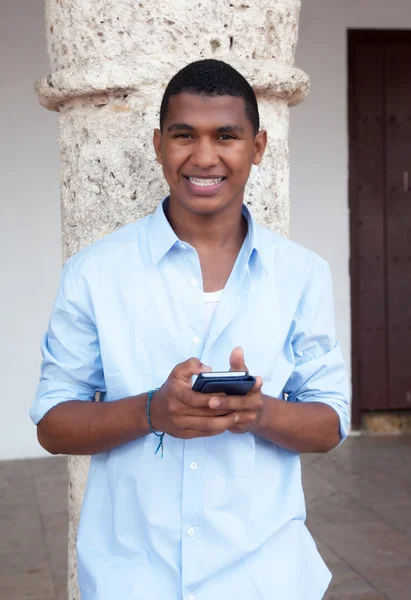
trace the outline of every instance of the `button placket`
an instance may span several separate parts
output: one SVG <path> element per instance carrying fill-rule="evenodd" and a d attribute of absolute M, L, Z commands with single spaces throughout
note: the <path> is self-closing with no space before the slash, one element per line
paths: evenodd
<path fill-rule="evenodd" d="M 203 469 L 200 468 L 204 460 L 204 438 L 196 438 L 191 440 L 184 440 L 184 452 L 182 498 L 182 583 L 187 595 L 194 592 L 193 586 L 202 577 L 203 569 L 201 558 L 202 554 L 202 522 L 203 518 L 202 509 L 202 484 Z"/>
<path fill-rule="evenodd" d="M 178 277 L 182 285 L 181 275 L 186 283 L 184 290 L 184 303 L 186 307 L 187 320 L 187 324 L 191 333 L 189 340 L 190 347 L 189 351 L 190 355 L 198 357 L 202 351 L 204 332 L 202 329 L 203 321 L 203 305 L 202 282 L 201 268 L 199 259 L 195 249 L 183 242 L 179 242 L 178 246 L 185 250 L 184 265 L 179 272 Z"/>

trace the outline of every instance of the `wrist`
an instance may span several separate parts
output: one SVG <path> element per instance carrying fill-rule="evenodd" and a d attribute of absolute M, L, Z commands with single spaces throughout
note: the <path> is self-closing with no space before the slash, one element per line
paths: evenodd
<path fill-rule="evenodd" d="M 162 426 L 161 412 L 159 408 L 160 393 L 160 389 L 156 389 L 152 394 L 149 409 L 149 411 L 146 411 L 146 418 L 148 426 L 149 433 L 153 431 L 161 433 L 163 431 Z M 147 403 L 149 399 L 149 392 L 146 396 Z"/>
<path fill-rule="evenodd" d="M 144 393 L 134 397 L 136 406 L 136 412 L 135 410 L 137 425 L 136 429 L 139 433 L 138 437 L 150 434 L 150 429 L 149 424 L 147 420 L 147 413 L 146 408 L 147 406 L 148 394 Z"/>
<path fill-rule="evenodd" d="M 276 403 L 280 401 L 276 399 L 262 393 L 263 406 L 261 411 L 261 415 L 256 426 L 253 430 L 254 434 L 260 437 L 266 437 L 267 433 L 272 429 L 272 423 L 275 422 L 275 417 L 274 413 L 276 412 Z"/>
<path fill-rule="evenodd" d="M 163 439 L 164 441 L 165 432 L 160 433 L 154 429 L 153 424 L 151 418 L 151 402 L 153 397 L 155 393 L 159 391 L 159 387 L 153 390 L 148 391 L 146 410 L 147 419 L 150 430 L 150 432 L 160 439 L 155 453 L 156 455 L 161 449 L 161 458 L 163 458 L 164 452 L 164 444 Z"/>

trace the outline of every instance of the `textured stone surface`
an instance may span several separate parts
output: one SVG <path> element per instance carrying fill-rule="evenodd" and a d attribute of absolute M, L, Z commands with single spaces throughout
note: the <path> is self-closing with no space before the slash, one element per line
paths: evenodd
<path fill-rule="evenodd" d="M 386 412 L 364 413 L 362 420 L 362 425 L 365 432 L 377 434 L 384 434 L 388 435 L 404 433 L 411 433 L 411 414 L 405 411 L 403 412 Z"/>
<path fill-rule="evenodd" d="M 132 2 L 125 0 L 108 1 L 104 0 L 91 1 L 79 0 L 50 0 L 47 5 L 48 46 L 53 70 L 68 69 L 80 63 L 101 62 L 103 55 L 106 60 L 121 60 L 126 55 L 161 56 L 189 56 L 194 52 L 200 57 L 212 54 L 216 57 L 226 56 L 230 50 L 239 58 L 256 59 L 274 58 L 286 65 L 293 64 L 297 34 L 299 3 L 294 0 L 258 0 L 251 3 L 243 0 L 158 0 L 151 2 L 144 0 Z"/>
<path fill-rule="evenodd" d="M 288 107 L 302 99 L 308 90 L 307 75 L 293 67 L 300 6 L 300 0 L 256 0 L 252 2 L 232 0 L 159 0 L 155 2 L 119 0 L 46 0 L 46 27 L 52 72 L 36 83 L 36 90 L 43 105 L 60 113 L 61 189 L 64 260 L 80 249 L 124 224 L 139 218 L 152 211 L 166 190 L 152 147 L 152 131 L 157 126 L 161 96 L 168 79 L 181 67 L 193 60 L 212 57 L 224 60 L 239 69 L 253 85 L 259 101 L 262 127 L 268 130 L 269 145 L 262 165 L 251 173 L 246 199 L 258 221 L 283 234 L 288 233 Z M 89 460 L 73 457 L 69 462 L 69 509 L 70 513 L 69 584 L 70 600 L 79 598 L 75 575 L 75 538 Z"/>
<path fill-rule="evenodd" d="M 132 62 L 126 61 L 101 65 L 101 70 L 97 71 L 96 66 L 84 65 L 79 65 L 75 72 L 73 69 L 61 70 L 37 81 L 36 90 L 40 97 L 41 103 L 47 108 L 58 111 L 63 107 L 65 102 L 74 96 L 86 98 L 91 95 L 105 94 L 108 90 L 119 95 L 133 91 L 144 90 L 156 90 L 160 87 L 164 88 L 170 78 L 170 74 L 175 72 L 187 64 L 187 59 L 165 57 L 164 61 L 159 61 L 157 57 L 137 57 Z M 239 60 L 231 53 L 225 59 L 246 76 L 258 95 L 269 94 L 286 99 L 289 105 L 295 105 L 304 98 L 308 91 L 308 79 L 306 74 L 298 69 L 284 65 L 273 59 L 263 60 Z"/>
<path fill-rule="evenodd" d="M 37 90 L 44 105 L 58 110 L 67 99 L 109 91 L 142 91 L 146 99 L 165 86 L 171 73 L 179 69 L 192 59 L 212 57 L 227 60 L 244 74 L 259 94 L 275 94 L 292 104 L 298 102 L 307 91 L 308 81 L 305 74 L 292 66 L 297 38 L 300 2 L 296 0 L 261 0 L 251 3 L 222 0 L 181 0 L 171 3 L 167 0 L 158 0 L 154 3 L 101 0 L 96 2 L 48 0 L 46 15 L 49 51 L 53 73 L 37 82 Z"/>

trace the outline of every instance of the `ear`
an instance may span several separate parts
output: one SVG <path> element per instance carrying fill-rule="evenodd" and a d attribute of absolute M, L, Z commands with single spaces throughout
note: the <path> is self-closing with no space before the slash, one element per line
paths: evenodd
<path fill-rule="evenodd" d="M 255 139 L 255 150 L 253 160 L 253 165 L 258 165 L 261 163 L 267 144 L 267 133 L 265 130 L 261 130 L 256 134 Z"/>
<path fill-rule="evenodd" d="M 161 166 L 162 162 L 161 141 L 161 132 L 157 127 L 154 131 L 153 138 L 153 144 L 156 156 L 157 163 L 158 162 Z"/>

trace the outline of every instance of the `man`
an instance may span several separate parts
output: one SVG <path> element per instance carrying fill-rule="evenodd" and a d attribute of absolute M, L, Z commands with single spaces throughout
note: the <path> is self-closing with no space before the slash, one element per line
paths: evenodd
<path fill-rule="evenodd" d="M 236 70 L 221 61 L 205 60 L 189 64 L 170 81 L 161 103 L 160 128 L 154 131 L 154 148 L 171 192 L 153 214 L 119 230 L 75 255 L 66 263 L 43 347 L 42 377 L 31 415 L 38 428 L 39 442 L 52 453 L 93 455 L 78 533 L 78 571 L 82 600 L 320 600 L 331 578 L 306 527 L 299 452 L 325 452 L 337 446 L 348 431 L 347 388 L 343 362 L 334 332 L 330 269 L 320 257 L 256 224 L 243 202 L 244 190 L 252 165 L 260 165 L 266 145 L 266 132 L 259 130 L 258 106 L 251 86 Z M 192 376 L 212 370 L 247 370 L 257 378 L 253 389 L 245 396 L 210 395 L 192 391 Z M 97 391 L 105 401 L 93 402 Z"/>

